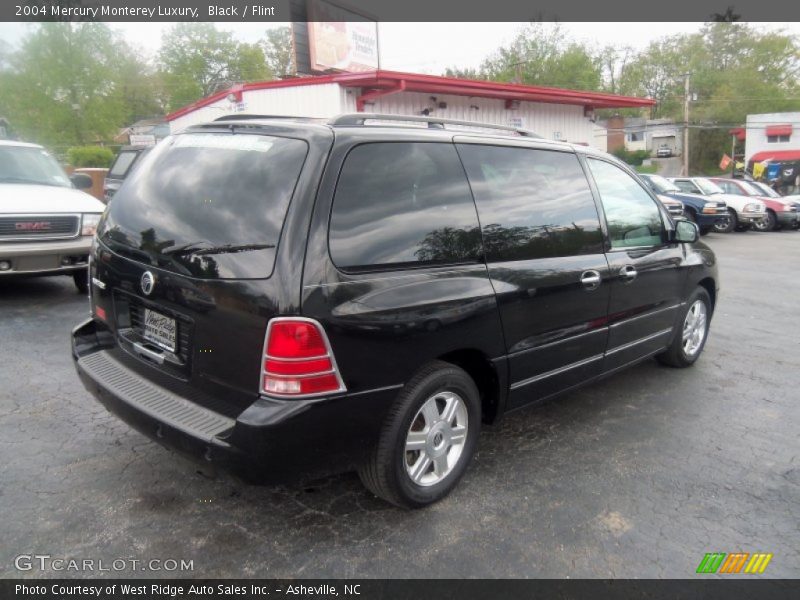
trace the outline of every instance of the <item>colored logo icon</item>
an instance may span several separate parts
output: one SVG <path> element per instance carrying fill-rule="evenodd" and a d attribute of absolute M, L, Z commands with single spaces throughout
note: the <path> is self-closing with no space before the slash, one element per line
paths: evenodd
<path fill-rule="evenodd" d="M 719 573 L 720 574 L 737 574 L 741 573 L 750 574 L 760 574 L 765 572 L 767 566 L 773 557 L 773 553 L 732 553 L 728 554 L 724 553 L 706 553 L 697 568 L 696 573 L 709 574 Z"/>

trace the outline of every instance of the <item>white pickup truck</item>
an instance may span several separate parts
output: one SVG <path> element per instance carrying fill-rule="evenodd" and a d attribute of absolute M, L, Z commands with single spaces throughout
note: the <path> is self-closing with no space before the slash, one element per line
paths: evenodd
<path fill-rule="evenodd" d="M 0 278 L 18 275 L 48 275 L 67 274 L 73 277 L 79 292 L 86 293 L 88 289 L 87 271 L 88 257 L 96 227 L 105 207 L 100 201 L 80 190 L 91 186 L 91 179 L 85 175 L 74 175 L 70 180 L 55 160 L 42 146 L 14 141 L 0 140 Z"/>

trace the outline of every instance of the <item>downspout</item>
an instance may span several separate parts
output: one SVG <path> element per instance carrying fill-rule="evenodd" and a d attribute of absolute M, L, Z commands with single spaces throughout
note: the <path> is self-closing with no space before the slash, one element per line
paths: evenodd
<path fill-rule="evenodd" d="M 399 80 L 396 85 L 390 88 L 382 89 L 373 89 L 363 93 L 356 98 L 356 104 L 357 112 L 364 112 L 365 105 L 367 102 L 376 98 L 393 94 L 404 91 L 406 88 L 406 80 Z"/>

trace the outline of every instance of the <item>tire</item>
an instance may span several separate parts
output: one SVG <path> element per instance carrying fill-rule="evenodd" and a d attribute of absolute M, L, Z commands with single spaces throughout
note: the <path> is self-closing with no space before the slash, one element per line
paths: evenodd
<path fill-rule="evenodd" d="M 703 287 L 698 287 L 690 297 L 681 316 L 680 325 L 675 333 L 674 339 L 668 349 L 655 357 L 663 364 L 677 368 L 683 368 L 691 366 L 696 362 L 703 350 L 708 336 L 712 307 L 708 293 Z M 691 330 L 690 319 L 695 319 L 695 326 Z M 702 311 L 702 323 L 696 322 Z M 694 313 L 694 318 L 689 314 Z"/>
<path fill-rule="evenodd" d="M 699 232 L 701 236 L 705 236 L 712 231 L 713 227 L 711 226 L 705 226 L 699 228 Z"/>
<path fill-rule="evenodd" d="M 738 219 L 734 210 L 732 209 L 728 209 L 728 218 L 721 223 L 717 222 L 714 226 L 714 231 L 721 233 L 729 233 L 735 230 L 738 225 Z"/>
<path fill-rule="evenodd" d="M 466 470 L 476 448 L 481 418 L 481 405 L 479 392 L 472 378 L 457 366 L 441 361 L 433 361 L 416 373 L 400 392 L 384 421 L 378 441 L 365 464 L 358 471 L 364 485 L 378 497 L 403 508 L 421 508 L 442 499 L 456 486 Z M 451 419 L 441 419 L 445 407 L 453 407 Z M 451 444 L 453 436 L 457 437 L 465 435 L 460 448 L 457 442 Z M 407 444 L 420 445 L 420 449 L 409 450 Z M 437 460 L 430 460 L 435 453 Z M 441 467 L 441 474 L 435 471 Z"/>
<path fill-rule="evenodd" d="M 77 289 L 78 293 L 85 295 L 88 294 L 88 270 L 76 271 L 78 272 L 73 273 L 73 280 Z"/>
<path fill-rule="evenodd" d="M 777 222 L 777 218 L 773 210 L 767 210 L 767 214 L 765 218 L 753 223 L 753 228 L 755 231 L 764 232 L 774 231 L 778 229 Z"/>

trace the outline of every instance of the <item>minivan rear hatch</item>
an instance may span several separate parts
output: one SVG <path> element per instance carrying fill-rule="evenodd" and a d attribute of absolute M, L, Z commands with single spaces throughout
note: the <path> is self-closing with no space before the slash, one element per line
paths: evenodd
<path fill-rule="evenodd" d="M 279 283 L 270 280 L 287 211 L 310 148 L 306 140 L 232 131 L 192 132 L 168 137 L 145 156 L 109 205 L 98 230 L 99 249 L 91 271 L 103 284 L 102 292 L 94 287 L 93 303 L 104 308 L 105 320 L 113 328 L 122 355 L 159 379 L 152 369 L 208 391 L 215 384 L 250 395 L 257 393 L 264 333 L 268 319 L 275 313 L 273 288 Z"/>

